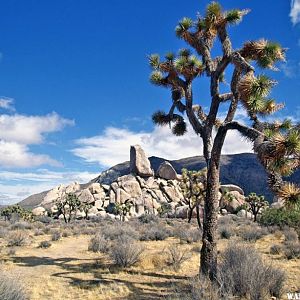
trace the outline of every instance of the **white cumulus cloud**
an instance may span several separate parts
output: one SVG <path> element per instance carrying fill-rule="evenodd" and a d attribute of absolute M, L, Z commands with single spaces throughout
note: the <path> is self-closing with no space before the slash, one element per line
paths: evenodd
<path fill-rule="evenodd" d="M 62 130 L 65 126 L 74 124 L 74 121 L 63 118 L 54 112 L 43 116 L 28 116 L 15 113 L 13 114 L 4 114 L 0 115 L 0 166 L 10 168 L 15 168 L 19 167 L 23 168 L 28 167 L 34 167 L 46 164 L 54 166 L 59 166 L 58 162 L 47 155 L 35 153 L 30 150 L 30 146 L 41 144 L 45 141 L 45 136 L 49 133 L 56 132 Z M 9 109 L 13 102 L 6 99 L 0 99 L 0 107 Z"/>
<path fill-rule="evenodd" d="M 295 25 L 300 22 L 300 0 L 291 0 L 291 6 L 290 15 L 289 15 L 293 24 Z"/>
<path fill-rule="evenodd" d="M 11 115 L 3 114 L 5 115 L 0 115 L 0 139 L 7 141 L 13 141 L 22 144 L 38 144 L 42 143 L 44 138 L 44 134 L 59 131 L 63 129 L 67 125 L 73 125 L 74 121 L 63 118 L 56 113 L 53 113 L 43 116 L 29 116 L 17 114 Z"/>
<path fill-rule="evenodd" d="M 155 127 L 152 131 L 146 132 L 136 132 L 126 129 L 114 127 L 109 127 L 104 130 L 102 134 L 96 136 L 80 139 L 76 141 L 78 146 L 70 151 L 75 155 L 90 163 L 97 163 L 103 167 L 109 167 L 121 162 L 129 160 L 129 145 L 140 144 L 146 152 L 148 156 L 156 156 L 172 160 L 192 156 L 202 155 L 202 145 L 201 138 L 194 133 L 192 129 L 188 125 L 188 132 L 184 136 L 178 137 L 174 136 L 168 127 Z M 252 152 L 252 146 L 248 142 L 244 141 L 238 133 L 234 131 L 228 132 L 225 144 L 223 148 L 223 154 L 231 154 L 247 152 Z"/>
<path fill-rule="evenodd" d="M 0 97 L 0 109 L 3 109 L 11 111 L 15 111 L 15 109 L 13 105 L 14 101 L 12 98 Z"/>

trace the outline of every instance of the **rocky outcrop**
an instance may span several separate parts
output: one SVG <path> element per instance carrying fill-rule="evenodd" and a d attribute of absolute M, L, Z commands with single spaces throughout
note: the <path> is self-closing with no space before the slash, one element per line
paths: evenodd
<path fill-rule="evenodd" d="M 140 145 L 135 145 L 130 147 L 130 173 L 138 175 L 142 177 L 148 177 L 153 176 L 153 169 L 152 171 L 150 162 L 145 154 L 144 150 L 142 149 Z"/>
<path fill-rule="evenodd" d="M 220 188 L 222 192 L 222 193 L 227 192 L 237 192 L 242 195 L 244 195 L 244 192 L 242 188 L 236 185 L 230 184 L 226 184 L 228 185 L 221 185 Z"/>
<path fill-rule="evenodd" d="M 168 215 L 173 217 L 186 218 L 188 214 L 189 209 L 183 195 L 180 185 L 180 178 L 173 167 L 169 162 L 162 162 L 158 168 L 156 176 L 154 176 L 150 163 L 143 150 L 139 145 L 131 146 L 130 153 L 131 160 L 130 164 L 131 174 L 119 176 L 112 182 L 105 184 L 94 181 L 84 185 L 80 185 L 76 182 L 66 186 L 61 185 L 49 191 L 42 201 L 41 206 L 50 210 L 52 214 L 58 214 L 57 208 L 55 204 L 57 200 L 62 199 L 69 193 L 73 193 L 77 196 L 81 203 L 85 203 L 91 206 L 88 212 L 88 217 L 101 216 L 107 216 L 114 219 L 115 208 L 130 205 L 130 211 L 127 217 L 137 217 L 145 213 L 158 214 L 161 207 L 169 207 Z M 240 206 L 245 203 L 244 191 L 238 186 L 234 185 L 221 185 L 219 194 L 220 208 L 230 213 L 236 212 Z M 78 211 L 76 217 L 85 217 L 85 213 Z M 41 209 L 36 207 L 36 214 L 40 213 Z M 232 195 L 228 198 L 228 192 Z"/>
<path fill-rule="evenodd" d="M 157 172 L 157 176 L 164 179 L 169 180 L 174 180 L 178 178 L 178 177 L 177 173 L 173 167 L 169 162 L 165 161 L 159 167 Z"/>
<path fill-rule="evenodd" d="M 45 209 L 44 207 L 37 207 L 32 210 L 32 214 L 35 216 L 41 216 L 45 215 L 46 210 Z"/>

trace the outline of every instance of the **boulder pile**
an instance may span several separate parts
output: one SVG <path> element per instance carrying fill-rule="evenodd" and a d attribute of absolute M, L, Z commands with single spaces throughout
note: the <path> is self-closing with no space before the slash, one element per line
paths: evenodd
<path fill-rule="evenodd" d="M 111 208 L 118 204 L 125 204 L 130 201 L 131 205 L 128 217 L 137 217 L 146 213 L 157 214 L 162 206 L 169 206 L 168 216 L 175 217 L 186 218 L 188 213 L 188 206 L 181 189 L 180 184 L 181 175 L 178 175 L 172 165 L 166 161 L 161 164 L 155 176 L 144 150 L 138 145 L 130 147 L 130 174 L 122 176 L 110 184 L 102 184 L 93 182 L 82 185 L 75 182 L 68 185 L 60 185 L 49 191 L 42 201 L 41 205 L 33 210 L 34 215 L 42 215 L 46 213 L 47 209 L 53 213 L 57 212 L 57 208 L 55 204 L 58 199 L 62 199 L 66 194 L 71 193 L 75 194 L 82 203 L 86 203 L 91 205 L 88 215 L 89 217 L 98 216 L 107 216 L 115 219 L 116 217 Z M 221 185 L 219 195 L 220 207 L 224 214 L 228 212 L 233 213 L 240 206 L 245 203 L 244 191 L 240 187 L 233 185 Z M 223 197 L 225 191 L 232 194 L 233 198 L 229 201 Z M 77 217 L 83 217 L 82 213 L 78 212 Z"/>

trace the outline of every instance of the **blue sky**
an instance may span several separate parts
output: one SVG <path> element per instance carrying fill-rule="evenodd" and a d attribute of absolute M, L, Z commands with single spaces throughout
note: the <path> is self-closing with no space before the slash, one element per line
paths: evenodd
<path fill-rule="evenodd" d="M 87 0 L 53 0 L 49 1 L 27 0 L 12 0 L 0 2 L 0 148 L 0 204 L 15 202 L 33 193 L 45 190 L 59 184 L 75 181 L 86 182 L 108 167 L 128 159 L 130 144 L 141 143 L 148 154 L 172 159 L 201 154 L 201 143 L 191 130 L 185 137 L 179 139 L 172 136 L 167 128 L 155 128 L 151 122 L 151 115 L 156 109 L 168 109 L 169 92 L 150 85 L 147 55 L 153 53 L 164 54 L 171 50 L 175 51 L 186 45 L 175 37 L 174 29 L 178 21 L 184 16 L 195 17 L 197 12 L 203 12 L 208 1 L 188 1 L 166 0 L 162 1 L 114 0 L 107 1 Z M 289 116 L 295 119 L 300 119 L 299 99 L 300 79 L 300 0 L 285 1 L 261 0 L 233 0 L 220 2 L 227 9 L 236 8 L 248 8 L 252 10 L 238 26 L 230 27 L 234 47 L 240 47 L 245 40 L 264 38 L 277 41 L 289 49 L 287 53 L 287 62 L 279 65 L 280 72 L 270 74 L 279 82 L 273 92 L 273 96 L 286 104 L 286 108 L 280 113 L 280 117 Z M 230 134 L 223 153 L 234 153 L 251 151 L 251 145 L 241 142 L 238 134 Z M 196 87 L 195 95 L 207 102 L 208 94 L 205 80 Z M 237 118 L 244 119 L 246 115 L 240 110 Z"/>

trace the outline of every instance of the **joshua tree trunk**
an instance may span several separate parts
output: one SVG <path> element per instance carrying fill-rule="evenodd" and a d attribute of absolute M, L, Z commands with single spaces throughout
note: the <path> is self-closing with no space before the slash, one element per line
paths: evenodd
<path fill-rule="evenodd" d="M 202 245 L 200 259 L 200 272 L 209 276 L 211 279 L 215 279 L 217 267 L 217 226 L 218 204 L 219 177 L 219 170 L 214 163 L 209 169 L 208 172 L 207 193 L 204 208 L 204 215 L 203 228 Z"/>

